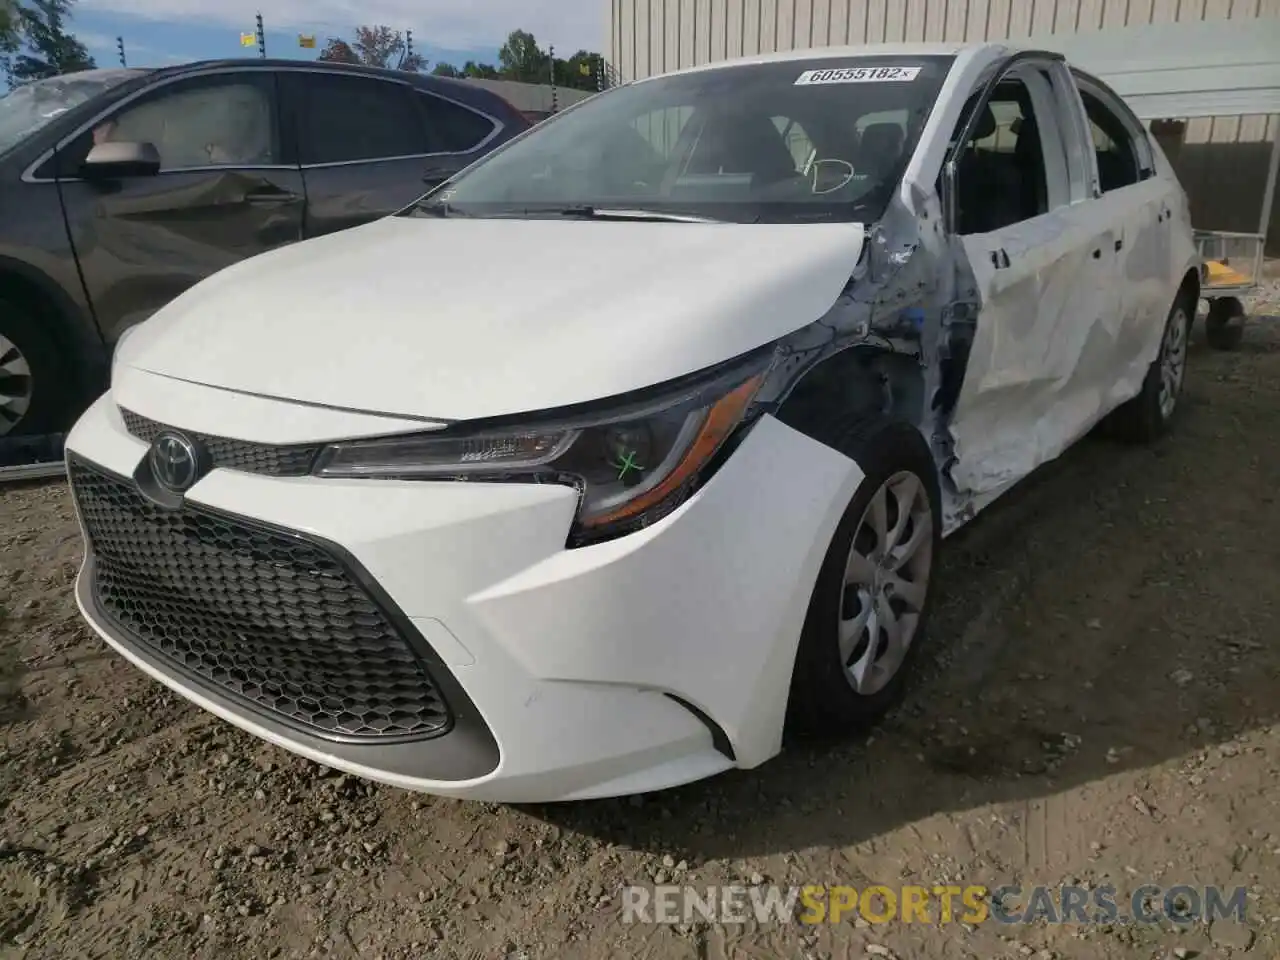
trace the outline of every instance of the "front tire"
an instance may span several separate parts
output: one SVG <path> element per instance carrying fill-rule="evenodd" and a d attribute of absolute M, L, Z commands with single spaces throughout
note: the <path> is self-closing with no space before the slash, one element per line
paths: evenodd
<path fill-rule="evenodd" d="M 878 719 L 897 702 L 922 642 L 930 605 L 941 532 L 940 494 L 936 467 L 930 449 L 918 429 L 904 422 L 878 416 L 856 420 L 831 438 L 830 444 L 856 461 L 866 474 L 835 531 L 819 572 L 797 650 L 788 708 L 788 725 L 794 731 L 807 734 L 841 733 L 860 728 Z"/>
<path fill-rule="evenodd" d="M 65 427 L 64 423 L 73 391 L 67 369 L 56 342 L 47 332 L 39 317 L 19 302 L 0 296 L 0 437 L 23 437 L 59 431 Z"/>

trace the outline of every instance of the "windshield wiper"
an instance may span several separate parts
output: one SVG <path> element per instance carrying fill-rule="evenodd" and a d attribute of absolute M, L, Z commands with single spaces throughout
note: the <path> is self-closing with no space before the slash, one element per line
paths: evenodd
<path fill-rule="evenodd" d="M 715 219 L 691 215 L 641 209 L 601 207 L 590 205 L 577 205 L 559 209 L 552 212 L 561 216 L 573 218 L 604 220 L 647 221 L 693 223 L 720 223 Z"/>
<path fill-rule="evenodd" d="M 429 201 L 416 204 L 409 210 L 413 216 L 426 216 L 442 218 L 470 218 L 472 214 L 461 212 L 446 202 L 440 201 Z"/>

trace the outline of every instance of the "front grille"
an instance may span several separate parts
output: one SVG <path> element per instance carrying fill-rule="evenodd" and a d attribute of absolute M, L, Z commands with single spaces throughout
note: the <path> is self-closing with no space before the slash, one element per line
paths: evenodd
<path fill-rule="evenodd" d="M 183 430 L 184 434 L 201 443 L 208 452 L 214 467 L 280 477 L 308 476 L 322 446 L 313 444 L 275 445 L 239 440 Z M 120 407 L 121 415 L 129 434 L 150 444 L 164 430 L 175 429 L 124 408 Z"/>
<path fill-rule="evenodd" d="M 205 686 L 310 731 L 340 739 L 416 740 L 446 732 L 451 722 L 451 712 L 414 648 L 342 560 L 317 543 L 188 503 L 176 511 L 154 505 L 129 482 L 71 458 L 68 472 L 95 563 L 94 597 L 101 610 L 129 638 Z"/>

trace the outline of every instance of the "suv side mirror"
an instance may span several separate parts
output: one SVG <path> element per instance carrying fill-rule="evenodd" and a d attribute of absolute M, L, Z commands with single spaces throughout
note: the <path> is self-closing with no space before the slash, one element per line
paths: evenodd
<path fill-rule="evenodd" d="M 82 173 L 86 179 L 110 179 L 140 176 L 153 176 L 159 173 L 161 166 L 161 159 L 157 149 L 151 142 L 108 142 L 94 145 L 83 162 Z"/>

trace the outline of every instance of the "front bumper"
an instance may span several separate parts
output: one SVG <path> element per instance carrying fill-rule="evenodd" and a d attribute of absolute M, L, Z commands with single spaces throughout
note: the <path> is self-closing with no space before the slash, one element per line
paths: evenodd
<path fill-rule="evenodd" d="M 190 669 L 105 608 L 92 542 L 76 588 L 83 616 L 110 644 L 138 667 L 216 715 L 262 738 L 321 763 L 385 783 L 442 795 L 506 802 L 563 800 L 655 790 L 764 761 L 778 751 L 795 647 L 816 573 L 835 525 L 863 475 L 851 460 L 765 417 L 704 488 L 672 514 L 639 534 L 571 551 L 564 546 L 576 505 L 574 490 L 548 485 L 285 478 L 215 468 L 188 492 L 183 508 L 232 518 L 249 529 L 276 530 L 335 556 L 415 648 L 450 712 L 448 728 L 430 735 L 377 739 L 309 728 L 229 692 L 213 672 Z M 68 461 L 128 483 L 148 447 L 127 431 L 111 393 L 86 412 L 67 440 Z M 246 621 L 232 633 L 244 643 L 263 643 Z M 173 420 L 132 400 L 136 412 L 160 420 Z M 185 603 L 209 602 L 210 592 L 193 589 Z M 223 611 L 230 619 L 247 614 L 233 603 Z"/>

